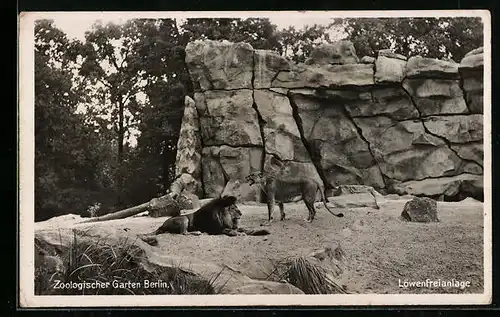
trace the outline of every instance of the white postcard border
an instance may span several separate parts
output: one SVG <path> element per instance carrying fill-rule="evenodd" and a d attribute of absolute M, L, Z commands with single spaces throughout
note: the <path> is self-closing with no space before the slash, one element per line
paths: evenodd
<path fill-rule="evenodd" d="M 22 308 L 35 307 L 116 307 L 235 306 L 325 306 L 348 305 L 356 306 L 377 305 L 470 305 L 491 303 L 492 297 L 492 219 L 491 116 L 491 19 L 490 12 L 486 10 L 444 10 L 424 11 L 316 11 L 312 12 L 284 11 L 276 11 L 166 12 L 22 12 L 19 17 L 19 84 L 18 88 L 19 100 L 19 116 L 18 125 L 19 145 L 18 179 L 19 191 L 19 302 Z M 76 19 L 92 16 L 94 19 L 115 16 L 125 19 L 134 18 L 143 18 L 252 17 L 283 15 L 290 19 L 299 19 L 305 15 L 313 15 L 320 17 L 469 17 L 475 16 L 482 17 L 484 24 L 484 175 L 484 294 L 363 294 L 303 295 L 109 295 L 35 296 L 34 291 L 34 98 L 34 20 L 69 15 Z"/>

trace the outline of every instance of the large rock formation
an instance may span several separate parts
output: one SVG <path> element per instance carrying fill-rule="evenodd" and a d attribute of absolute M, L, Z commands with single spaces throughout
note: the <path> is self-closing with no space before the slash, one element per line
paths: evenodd
<path fill-rule="evenodd" d="M 382 192 L 439 197 L 451 199 L 468 195 L 482 198 L 483 150 L 483 83 L 483 52 L 480 48 L 468 53 L 460 63 L 416 56 L 410 58 L 385 50 L 379 51 L 376 57 L 359 59 L 351 43 L 345 41 L 316 47 L 305 64 L 295 64 L 271 51 L 255 50 L 248 44 L 205 40 L 188 43 L 186 50 L 186 63 L 195 87 L 194 99 L 198 113 L 200 146 L 195 141 L 196 155 L 184 149 L 190 158 L 200 158 L 201 173 L 195 173 L 196 169 L 182 168 L 203 184 L 204 196 L 213 197 L 225 192 L 237 193 L 246 175 L 253 171 L 267 171 L 270 158 L 275 157 L 289 165 L 291 173 L 314 178 L 330 187 L 349 184 L 369 185 Z M 244 187 L 238 196 L 248 200 L 259 199 L 258 189 Z M 439 186 L 428 187 L 434 180 Z"/>
<path fill-rule="evenodd" d="M 186 95 L 184 113 L 181 128 L 177 145 L 176 168 L 175 172 L 176 178 L 172 187 L 172 191 L 178 196 L 184 190 L 190 193 L 198 195 L 203 194 L 202 190 L 201 175 L 201 152 L 202 148 L 200 130 L 200 123 L 197 110 L 195 106 L 195 101 Z"/>

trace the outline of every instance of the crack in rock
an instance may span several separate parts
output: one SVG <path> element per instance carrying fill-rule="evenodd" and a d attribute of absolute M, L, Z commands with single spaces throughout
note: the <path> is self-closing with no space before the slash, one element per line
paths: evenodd
<path fill-rule="evenodd" d="M 298 129 L 302 143 L 306 150 L 309 155 L 309 157 L 318 174 L 323 182 L 325 190 L 330 188 L 331 186 L 321 166 L 320 162 L 318 162 L 313 150 L 311 146 L 305 137 L 302 120 L 299 113 L 298 107 L 294 100 L 293 95 L 290 91 L 287 96 L 292 109 L 292 117 L 293 117 Z"/>
<path fill-rule="evenodd" d="M 265 136 L 264 129 L 266 123 L 258 109 L 258 107 L 255 100 L 255 86 L 254 84 L 255 80 L 256 54 L 254 49 L 253 54 L 252 77 L 251 83 L 252 87 L 252 107 L 255 111 L 257 115 L 258 121 L 259 131 L 261 136 L 262 142 L 262 154 L 260 164 L 260 171 L 263 175 L 264 174 L 264 170 L 266 154 L 266 140 Z"/>
<path fill-rule="evenodd" d="M 469 114 L 471 114 L 472 113 L 471 108 L 467 99 L 467 93 L 464 87 L 464 79 L 463 75 L 459 72 L 459 85 L 458 85 L 462 92 L 463 98 Z"/>
<path fill-rule="evenodd" d="M 368 150 L 380 173 L 382 177 L 382 180 L 384 184 L 384 188 L 387 188 L 387 185 L 386 180 L 387 176 L 383 173 L 377 160 L 373 153 L 370 142 L 366 139 L 361 128 L 358 126 L 350 115 L 346 108 L 346 104 L 342 104 L 340 108 L 344 115 L 353 125 L 356 129 L 357 134 L 359 135 L 360 139 L 364 141 L 367 145 Z M 371 91 L 370 94 L 372 94 Z"/>

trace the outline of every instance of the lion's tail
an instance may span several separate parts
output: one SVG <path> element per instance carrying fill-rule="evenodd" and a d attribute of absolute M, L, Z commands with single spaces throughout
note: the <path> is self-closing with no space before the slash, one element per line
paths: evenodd
<path fill-rule="evenodd" d="M 322 187 L 320 186 L 318 186 L 318 188 L 320 192 L 322 201 L 324 205 L 328 212 L 337 217 L 342 217 L 345 216 L 341 213 L 337 213 L 339 214 L 334 213 L 327 205 L 327 200 L 324 192 Z"/>

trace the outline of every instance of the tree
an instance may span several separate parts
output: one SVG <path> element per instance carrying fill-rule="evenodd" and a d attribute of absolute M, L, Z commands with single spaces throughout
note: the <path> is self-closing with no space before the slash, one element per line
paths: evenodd
<path fill-rule="evenodd" d="M 227 40 L 231 42 L 248 42 L 253 48 L 260 49 L 278 50 L 280 46 L 277 35 L 276 25 L 272 24 L 268 18 L 249 18 L 245 19 L 235 18 L 189 18 L 181 25 L 183 45 L 184 46 L 190 41 L 198 39 L 223 40 Z"/>
<path fill-rule="evenodd" d="M 184 106 L 184 96 L 192 94 L 192 86 L 190 77 L 185 67 L 184 38 L 180 33 L 176 21 L 171 19 L 149 20 L 151 21 L 139 20 L 134 23 L 141 24 L 142 37 L 135 44 L 135 49 L 142 58 L 139 66 L 146 81 L 143 92 L 147 97 L 147 102 L 137 114 L 138 129 L 141 133 L 137 138 L 137 146 L 130 157 L 129 166 L 129 182 L 126 189 L 128 197 L 133 198 L 135 203 L 148 200 L 153 196 L 163 194 L 175 177 L 170 172 L 175 164 L 177 139 L 179 135 Z M 141 191 L 133 190 L 141 187 Z"/>
<path fill-rule="evenodd" d="M 392 49 L 396 52 L 408 57 L 416 55 L 435 58 L 451 58 L 458 62 L 471 50 L 483 45 L 483 25 L 480 18 L 468 17 L 460 17 L 448 18 L 358 18 L 336 19 L 334 25 L 343 27 L 347 34 L 347 38 L 352 41 L 359 56 L 375 56 L 379 49 Z"/>
<path fill-rule="evenodd" d="M 147 81 L 143 68 L 145 63 L 141 49 L 138 43 L 145 43 L 144 38 L 154 37 L 149 31 L 155 28 L 155 20 L 131 20 L 122 25 L 110 23 L 103 25 L 99 22 L 93 25 L 92 31 L 86 33 L 86 41 L 82 47 L 83 61 L 78 73 L 85 78 L 84 85 L 93 87 L 87 91 L 92 96 L 87 103 L 87 108 L 94 112 L 93 118 L 101 121 L 102 131 L 111 129 L 116 136 L 116 159 L 117 163 L 115 171 L 116 183 L 116 190 L 118 194 L 118 205 L 123 205 L 123 197 L 121 193 L 123 189 L 125 176 L 127 172 L 124 165 L 125 155 L 125 149 L 129 147 L 134 137 L 138 123 L 137 118 L 146 101 L 143 91 Z"/>
<path fill-rule="evenodd" d="M 77 114 L 77 106 L 81 100 L 81 91 L 73 85 L 74 59 L 78 50 L 78 44 L 67 39 L 66 34 L 53 26 L 52 20 L 39 20 L 35 25 L 35 220 L 41 220 L 66 212 L 80 213 L 85 211 L 86 207 L 100 200 L 105 193 L 101 190 L 106 187 L 106 177 L 101 172 L 102 162 L 106 161 L 106 150 L 100 141 L 100 136 L 94 131 L 93 127 L 85 125 L 84 114 Z"/>
<path fill-rule="evenodd" d="M 292 26 L 279 32 L 278 39 L 281 45 L 281 48 L 279 52 L 282 56 L 288 57 L 296 63 L 304 62 L 310 54 L 313 48 L 321 43 L 332 43 L 329 32 L 331 31 L 332 25 L 315 25 L 310 26 L 306 25 L 301 30 L 297 30 Z"/>

